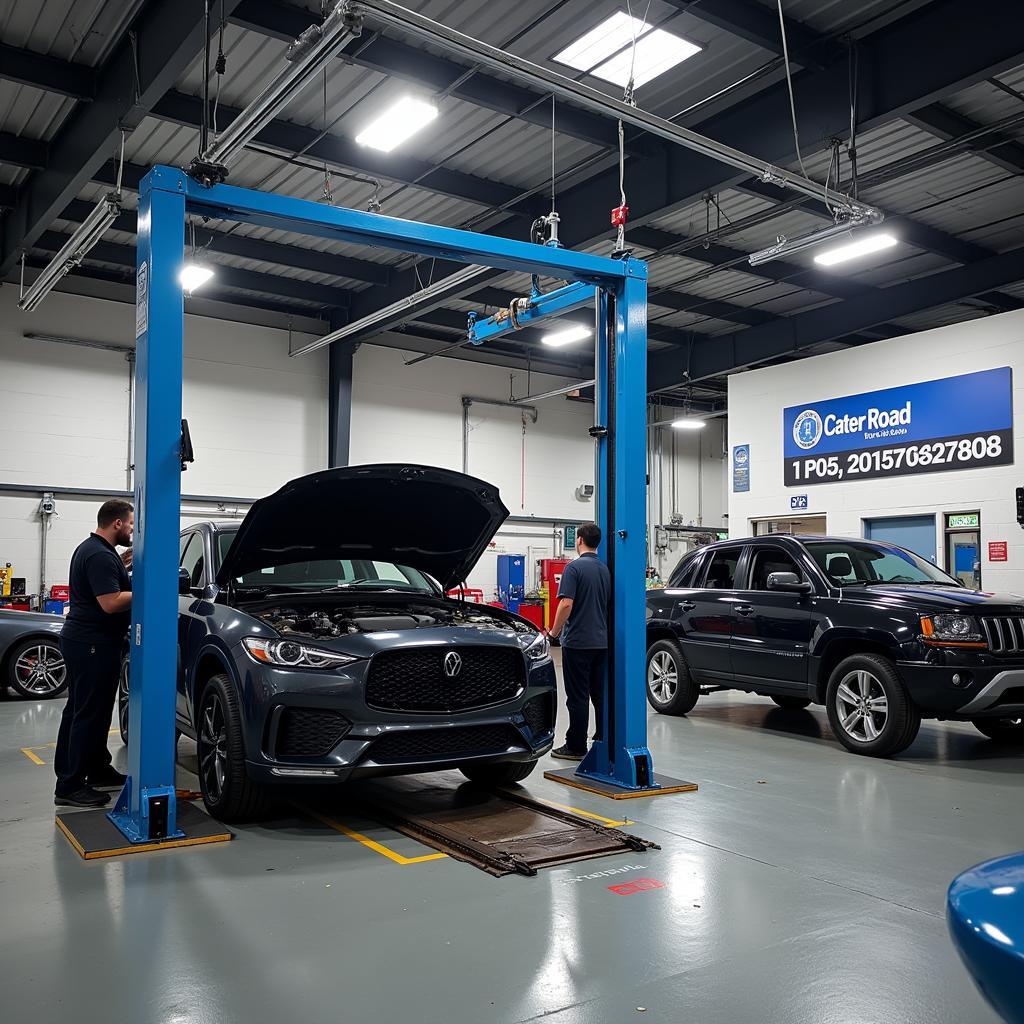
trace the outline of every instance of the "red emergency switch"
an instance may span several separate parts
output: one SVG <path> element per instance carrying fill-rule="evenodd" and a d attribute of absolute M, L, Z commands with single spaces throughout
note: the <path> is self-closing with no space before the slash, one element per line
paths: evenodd
<path fill-rule="evenodd" d="M 624 226 L 627 220 L 629 210 L 628 205 L 623 204 L 611 211 L 611 222 L 612 226 L 617 227 Z"/>

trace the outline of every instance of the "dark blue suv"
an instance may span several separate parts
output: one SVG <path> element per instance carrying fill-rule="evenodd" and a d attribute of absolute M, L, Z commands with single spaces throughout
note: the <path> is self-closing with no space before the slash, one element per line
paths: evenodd
<path fill-rule="evenodd" d="M 260 814 L 277 786 L 289 783 L 339 783 L 352 778 L 458 768 L 472 781 L 495 786 L 525 779 L 552 744 L 555 718 L 555 674 L 546 638 L 529 622 L 502 610 L 446 597 L 467 575 L 508 515 L 496 488 L 480 480 L 438 468 L 403 465 L 378 465 L 329 470 L 298 479 L 253 505 L 242 523 L 200 523 L 181 533 L 177 730 L 196 739 L 202 795 L 209 812 L 221 820 L 239 820 Z M 120 698 L 122 736 L 126 738 L 128 678 L 124 670 Z"/>
<path fill-rule="evenodd" d="M 987 737 L 1009 744 L 1024 744 L 1024 597 L 972 591 L 918 555 L 895 546 L 867 540 L 776 535 L 711 544 L 683 557 L 665 588 L 647 592 L 647 692 L 650 705 L 665 714 L 687 714 L 704 691 L 733 689 L 765 695 L 784 709 L 804 709 L 812 703 L 825 704 L 833 733 L 852 752 L 877 756 L 896 754 L 913 743 L 923 717 L 970 722 Z"/>

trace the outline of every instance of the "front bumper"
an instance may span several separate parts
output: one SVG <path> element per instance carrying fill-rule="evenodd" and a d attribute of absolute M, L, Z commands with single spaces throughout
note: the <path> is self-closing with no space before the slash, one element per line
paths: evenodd
<path fill-rule="evenodd" d="M 364 699 L 365 661 L 328 674 L 274 669 L 249 665 L 242 686 L 248 774 L 255 780 L 268 783 L 303 782 L 337 782 L 373 776 L 428 772 L 487 762 L 516 762 L 536 760 L 553 746 L 556 699 L 554 666 L 550 659 L 528 666 L 525 686 L 514 699 L 493 706 L 456 712 L 385 711 L 369 706 Z M 342 716 L 348 725 L 328 751 L 304 757 L 282 747 L 282 723 L 290 710 Z M 538 729 L 537 701 L 548 702 L 550 728 Z"/>
<path fill-rule="evenodd" d="M 907 659 L 897 660 L 897 668 L 916 705 L 925 715 L 946 719 L 999 718 L 1024 716 L 1024 660 L 1017 658 L 1005 658 L 983 651 L 928 648 L 920 644 L 913 644 Z"/>

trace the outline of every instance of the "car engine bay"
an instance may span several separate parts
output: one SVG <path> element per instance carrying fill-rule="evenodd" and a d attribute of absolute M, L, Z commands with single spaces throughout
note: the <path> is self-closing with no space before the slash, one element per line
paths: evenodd
<path fill-rule="evenodd" d="M 448 607 L 426 603 L 409 603 L 391 607 L 374 604 L 332 605 L 304 605 L 297 603 L 274 605 L 251 613 L 283 635 L 296 635 L 318 638 L 332 638 L 355 634 L 455 626 L 471 626 L 527 633 L 535 631 L 529 625 L 515 618 L 506 618 L 492 612 L 486 607 L 473 604 L 454 603 Z"/>

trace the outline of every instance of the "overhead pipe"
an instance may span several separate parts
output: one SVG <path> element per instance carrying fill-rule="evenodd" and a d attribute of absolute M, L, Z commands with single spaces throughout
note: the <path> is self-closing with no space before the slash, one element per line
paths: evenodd
<path fill-rule="evenodd" d="M 348 0 L 353 15 L 362 14 L 372 21 L 399 29 L 442 49 L 460 55 L 475 64 L 485 66 L 603 116 L 611 116 L 666 140 L 736 168 L 761 180 L 785 186 L 867 222 L 879 222 L 883 216 L 880 210 L 846 196 L 832 194 L 822 184 L 721 143 L 567 77 L 450 28 L 388 0 Z"/>

